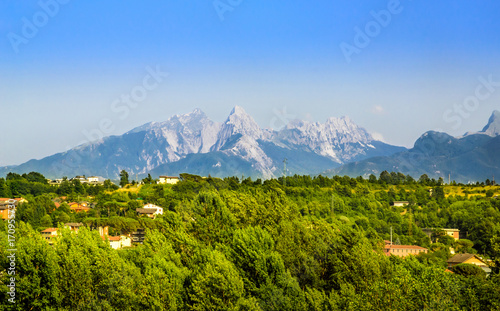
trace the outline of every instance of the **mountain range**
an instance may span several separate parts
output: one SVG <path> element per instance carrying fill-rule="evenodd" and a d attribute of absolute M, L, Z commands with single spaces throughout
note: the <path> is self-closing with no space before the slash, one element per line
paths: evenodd
<path fill-rule="evenodd" d="M 408 150 L 388 156 L 376 157 L 350 163 L 323 173 L 329 175 L 367 176 L 373 174 L 378 176 L 383 170 L 399 172 L 416 177 L 426 174 L 431 178 L 443 177 L 445 181 L 452 180 L 463 183 L 481 181 L 500 176 L 500 111 L 494 111 L 488 121 L 487 125 L 480 132 L 468 133 L 461 137 L 453 137 L 447 134 L 433 131 L 426 132 L 415 142 L 414 147 Z"/>
<path fill-rule="evenodd" d="M 166 122 L 154 122 L 145 124 L 119 136 L 111 136 L 38 160 L 31 160 L 20 165 L 0 168 L 0 176 L 5 176 L 8 172 L 25 173 L 37 171 L 49 178 L 59 178 L 63 176 L 88 175 L 95 175 L 113 179 L 118 178 L 120 171 L 125 170 L 132 176 L 144 177 L 149 173 L 154 177 L 161 175 L 177 175 L 184 172 L 206 176 L 250 176 L 254 178 L 269 178 L 282 176 L 284 172 L 284 159 L 287 159 L 287 174 L 308 174 L 315 175 L 338 167 L 344 164 L 379 156 L 389 156 L 407 149 L 375 140 L 365 129 L 360 127 L 347 117 L 335 118 L 328 118 L 325 123 L 294 120 L 280 130 L 262 129 L 241 107 L 235 106 L 224 123 L 211 121 L 199 108 L 188 114 L 171 116 Z"/>
<path fill-rule="evenodd" d="M 451 179 L 462 182 L 490 179 L 500 175 L 500 112 L 494 111 L 485 127 L 479 132 L 467 133 L 460 137 L 453 137 L 445 133 L 430 131 L 423 134 L 410 149 L 391 145 L 376 140 L 364 129 L 347 117 L 329 118 L 324 123 L 293 120 L 280 130 L 262 129 L 243 108 L 236 105 L 223 123 L 211 121 L 199 108 L 187 114 L 171 116 L 166 122 L 153 122 L 145 124 L 119 136 L 111 136 L 38 160 L 31 160 L 18 166 L 0 167 L 0 176 L 5 176 L 8 172 L 25 173 L 37 171 L 49 178 L 80 175 L 95 175 L 113 179 L 117 179 L 121 170 L 126 170 L 132 176 L 145 177 L 149 172 L 153 177 L 186 173 L 217 177 L 240 176 L 259 178 L 283 177 L 286 158 L 286 174 L 369 176 L 373 174 L 377 176 L 384 170 L 400 172 L 417 178 L 423 174 L 433 178 Z"/>

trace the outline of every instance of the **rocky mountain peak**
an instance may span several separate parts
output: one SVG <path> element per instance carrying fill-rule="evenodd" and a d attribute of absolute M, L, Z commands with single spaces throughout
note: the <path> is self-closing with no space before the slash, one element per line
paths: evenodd
<path fill-rule="evenodd" d="M 15 167 L 16 172 L 38 171 L 49 176 L 59 176 L 79 174 L 87 170 L 93 174 L 114 178 L 123 169 L 133 174 L 144 174 L 159 167 L 158 174 L 175 174 L 185 172 L 204 174 L 212 174 L 218 170 L 220 176 L 243 173 L 266 178 L 273 177 L 282 165 L 283 157 L 290 159 L 291 169 L 308 174 L 317 173 L 337 165 L 371 156 L 391 154 L 402 148 L 373 143 L 370 135 L 347 117 L 327 119 L 325 123 L 294 120 L 280 131 L 262 130 L 252 117 L 241 106 L 235 106 L 227 118 L 223 123 L 213 122 L 198 108 L 189 113 L 175 115 L 163 122 L 152 122 L 136 128 L 123 135 L 108 137 L 98 144 L 93 144 Z M 77 166 L 55 171 L 55 167 L 70 162 L 66 160 L 76 151 L 82 159 Z"/>
<path fill-rule="evenodd" d="M 224 146 L 228 141 L 231 137 L 235 135 L 248 136 L 255 140 L 262 137 L 262 130 L 255 121 L 243 108 L 239 106 L 235 106 L 226 120 L 222 125 L 218 135 L 216 144 L 212 148 L 212 150 L 218 150 Z"/>
<path fill-rule="evenodd" d="M 490 117 L 486 126 L 485 126 L 481 132 L 486 134 L 490 136 L 496 136 L 500 135 L 500 111 L 495 110 Z"/>

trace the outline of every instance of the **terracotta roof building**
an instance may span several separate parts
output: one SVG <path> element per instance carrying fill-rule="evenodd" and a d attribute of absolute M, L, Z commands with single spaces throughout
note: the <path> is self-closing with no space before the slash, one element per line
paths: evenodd
<path fill-rule="evenodd" d="M 466 253 L 462 253 L 464 254 L 457 254 L 447 260 L 449 270 L 450 269 L 456 265 L 464 263 L 467 264 L 472 264 L 481 267 L 488 275 L 491 271 L 491 270 L 489 266 L 483 260 L 483 259 L 478 256 L 474 254 Z"/>
<path fill-rule="evenodd" d="M 57 236 L 58 234 L 58 228 L 48 228 L 42 231 L 41 232 L 42 237 L 49 241 L 51 241 L 52 238 Z"/>
<path fill-rule="evenodd" d="M 432 241 L 432 234 L 436 231 L 442 230 L 447 235 L 452 237 L 456 240 L 458 240 L 460 235 L 460 231 L 459 229 L 441 228 L 422 228 L 422 230 L 431 240 L 431 242 L 435 242 L 436 241 Z"/>
<path fill-rule="evenodd" d="M 401 257 L 405 257 L 409 255 L 417 255 L 421 253 L 427 253 L 428 249 L 419 246 L 413 245 L 395 245 L 393 244 L 391 245 L 390 241 L 385 241 L 384 252 L 387 256 L 393 255 Z"/>
<path fill-rule="evenodd" d="M 69 205 L 70 209 L 76 212 L 87 212 L 91 209 L 88 204 L 87 202 L 70 202 Z"/>
<path fill-rule="evenodd" d="M 139 216 L 142 215 L 146 215 L 151 218 L 157 217 L 155 216 L 158 215 L 163 215 L 163 208 L 159 206 L 152 204 L 147 204 L 142 207 L 144 208 L 137 208 L 136 211 Z"/>

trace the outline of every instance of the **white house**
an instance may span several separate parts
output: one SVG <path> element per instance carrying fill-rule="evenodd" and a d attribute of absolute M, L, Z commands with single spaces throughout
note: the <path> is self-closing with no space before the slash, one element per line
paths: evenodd
<path fill-rule="evenodd" d="M 175 183 L 179 182 L 179 177 L 171 176 L 159 176 L 159 179 L 158 184 L 177 184 Z"/>
<path fill-rule="evenodd" d="M 88 177 L 87 180 L 89 183 L 96 182 L 97 182 L 99 181 L 99 177 L 95 176 L 90 176 L 92 177 Z"/>
<path fill-rule="evenodd" d="M 140 208 L 136 209 L 136 211 L 138 214 L 139 215 L 146 215 L 151 218 L 155 218 L 157 214 L 158 215 L 163 215 L 163 208 L 153 204 L 147 204 Z"/>
<path fill-rule="evenodd" d="M 408 201 L 394 201 L 394 206 L 397 207 L 403 207 L 410 204 L 409 203 Z"/>
<path fill-rule="evenodd" d="M 130 247 L 131 245 L 131 238 L 126 236 L 102 236 L 103 240 L 104 240 L 107 238 L 109 242 L 111 247 L 114 249 L 120 249 L 124 247 Z"/>

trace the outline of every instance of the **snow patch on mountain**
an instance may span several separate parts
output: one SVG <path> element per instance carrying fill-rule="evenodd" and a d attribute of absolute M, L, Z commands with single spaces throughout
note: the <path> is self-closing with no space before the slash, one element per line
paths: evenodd
<path fill-rule="evenodd" d="M 325 123 L 316 122 L 312 123 L 299 120 L 295 120 L 291 122 L 283 129 L 275 134 L 274 140 L 286 144 L 307 146 L 312 151 L 316 153 L 329 158 L 338 163 L 342 163 L 363 152 L 368 144 L 374 140 L 366 130 L 358 126 L 349 117 L 333 118 L 327 118 Z"/>
<path fill-rule="evenodd" d="M 196 169 L 203 168 L 205 160 L 215 157 L 218 162 L 208 161 L 206 165 L 224 170 L 225 174 L 237 174 L 240 165 L 246 166 L 247 174 L 267 178 L 280 176 L 283 157 L 292 158 L 297 170 L 306 173 L 312 169 L 316 172 L 320 169 L 327 169 L 350 161 L 375 155 L 387 155 L 398 151 L 398 147 L 391 146 L 374 140 L 370 134 L 347 117 L 326 119 L 325 123 L 294 120 L 278 131 L 260 128 L 253 118 L 241 107 L 235 106 L 224 123 L 213 122 L 199 108 L 187 114 L 174 115 L 164 122 L 151 122 L 135 128 L 121 136 L 111 136 L 89 144 L 79 146 L 69 151 L 19 166 L 19 171 L 25 170 L 32 171 L 37 170 L 50 176 L 61 176 L 79 174 L 86 170 L 108 177 L 117 178 L 120 169 L 125 169 L 131 174 L 145 174 L 158 167 L 180 161 L 191 163 L 196 158 Z M 238 164 L 232 167 L 225 167 L 226 163 L 219 159 L 217 153 L 224 153 L 224 159 L 233 159 Z M 185 170 L 186 166 L 179 166 L 178 170 Z M 196 154 L 205 156 L 191 157 Z"/>

